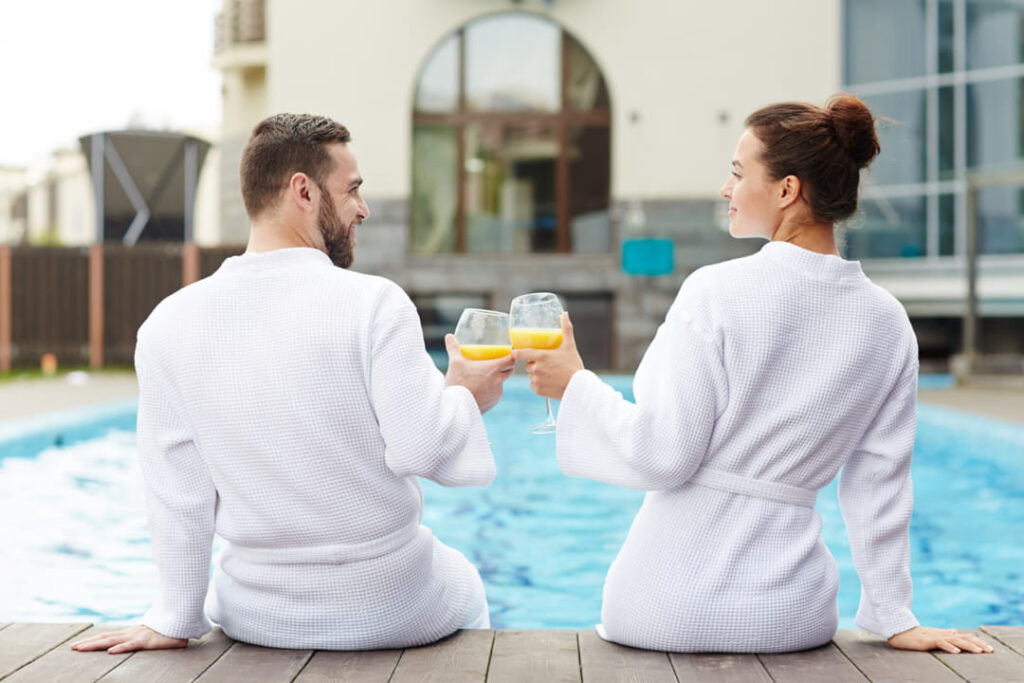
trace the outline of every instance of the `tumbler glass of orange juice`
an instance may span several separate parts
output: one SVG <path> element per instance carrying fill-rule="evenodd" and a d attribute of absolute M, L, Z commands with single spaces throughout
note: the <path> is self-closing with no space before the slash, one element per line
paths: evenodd
<path fill-rule="evenodd" d="M 462 355 L 469 360 L 489 360 L 508 356 L 512 349 L 509 333 L 509 315 L 503 312 L 481 309 L 467 308 L 462 312 L 454 333 L 460 345 Z"/>
<path fill-rule="evenodd" d="M 563 308 L 557 296 L 547 292 L 541 292 L 521 295 L 512 300 L 510 308 L 510 335 L 513 348 L 556 349 L 562 344 L 562 335 L 560 318 Z M 556 425 L 551 408 L 550 399 L 546 399 L 547 415 L 545 421 L 531 428 L 532 433 L 550 433 L 555 431 Z"/>

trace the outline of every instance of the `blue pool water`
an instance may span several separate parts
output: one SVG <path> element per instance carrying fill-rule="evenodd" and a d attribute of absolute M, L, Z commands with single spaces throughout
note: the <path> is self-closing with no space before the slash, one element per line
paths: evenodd
<path fill-rule="evenodd" d="M 134 405 L 129 403 L 0 429 L 0 541 L 8 559 L 0 573 L 0 620 L 56 620 L 131 621 L 143 612 L 155 591 L 156 577 L 150 558 L 140 479 L 134 459 Z M 487 587 L 493 626 L 509 628 L 588 628 L 599 620 L 602 582 L 644 494 L 561 475 L 554 457 L 554 437 L 531 435 L 527 427 L 543 418 L 544 402 L 530 393 L 522 377 L 514 377 L 507 385 L 505 399 L 485 417 L 499 470 L 494 484 L 486 489 L 446 489 L 424 480 L 425 522 L 444 542 L 462 551 L 480 569 Z M 911 532 L 916 614 L 923 622 L 937 626 L 1024 624 L 1024 427 L 921 405 L 913 471 L 916 503 Z M 851 626 L 860 593 L 832 484 L 818 498 L 825 539 L 840 566 L 840 611 L 843 627 Z M 631 377 L 611 377 L 607 380 L 629 396 Z M 925 380 L 938 387 L 947 380 Z"/>

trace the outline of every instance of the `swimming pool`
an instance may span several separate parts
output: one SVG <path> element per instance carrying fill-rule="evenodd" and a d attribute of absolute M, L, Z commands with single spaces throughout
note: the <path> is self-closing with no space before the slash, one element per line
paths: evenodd
<path fill-rule="evenodd" d="M 7 561 L 0 573 L 0 620 L 118 622 L 136 620 L 147 607 L 156 585 L 144 515 L 144 498 L 134 455 L 134 404 L 129 402 L 70 416 L 46 418 L 33 425 L 0 429 L 0 534 Z M 505 399 L 486 416 L 498 468 L 495 484 L 486 489 L 447 489 L 424 481 L 425 522 L 442 540 L 465 553 L 481 570 L 487 589 L 495 628 L 587 628 L 599 621 L 603 577 L 625 536 L 643 493 L 563 476 L 556 465 L 553 436 L 530 435 L 527 427 L 543 417 L 543 401 L 530 393 L 523 377 L 514 377 L 507 385 Z M 938 626 L 1024 624 L 1024 427 L 921 405 L 914 469 L 916 503 L 911 532 L 916 613 L 923 623 Z M 851 627 L 859 592 L 833 484 L 820 494 L 817 507 L 823 517 L 823 534 L 840 567 L 840 610 L 843 627 Z M 628 396 L 631 377 L 607 378 Z"/>

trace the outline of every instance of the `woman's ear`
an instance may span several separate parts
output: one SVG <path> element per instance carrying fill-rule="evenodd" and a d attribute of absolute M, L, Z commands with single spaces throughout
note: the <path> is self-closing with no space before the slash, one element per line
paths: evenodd
<path fill-rule="evenodd" d="M 794 175 L 789 175 L 779 181 L 778 188 L 778 209 L 785 209 L 793 205 L 801 196 L 802 185 L 800 179 Z"/>

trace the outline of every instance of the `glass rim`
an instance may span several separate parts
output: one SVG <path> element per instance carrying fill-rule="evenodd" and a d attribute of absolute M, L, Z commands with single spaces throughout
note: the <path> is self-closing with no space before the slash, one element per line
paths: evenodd
<path fill-rule="evenodd" d="M 464 308 L 461 315 L 465 315 L 467 313 L 477 313 L 490 315 L 503 316 L 508 317 L 508 313 L 502 311 L 498 311 L 490 309 L 470 308 Z"/>
<path fill-rule="evenodd" d="M 517 299 L 528 297 L 537 297 L 550 296 L 555 298 L 561 300 L 559 296 L 552 292 L 530 292 L 518 295 L 511 300 L 514 301 Z"/>

